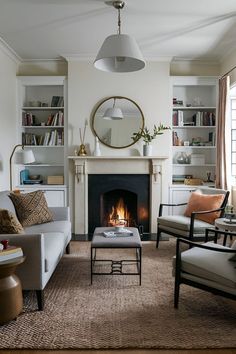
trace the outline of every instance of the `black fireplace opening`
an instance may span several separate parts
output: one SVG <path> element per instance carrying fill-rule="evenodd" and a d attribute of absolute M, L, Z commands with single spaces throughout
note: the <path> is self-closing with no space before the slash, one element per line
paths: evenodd
<path fill-rule="evenodd" d="M 89 234 L 93 233 L 95 228 L 99 226 L 111 227 L 123 222 L 127 226 L 139 228 L 141 234 L 149 233 L 150 227 L 150 223 L 149 216 L 150 212 L 149 207 L 150 203 L 149 199 L 150 193 L 150 179 L 149 175 L 143 174 L 90 174 L 88 177 L 88 230 Z"/>

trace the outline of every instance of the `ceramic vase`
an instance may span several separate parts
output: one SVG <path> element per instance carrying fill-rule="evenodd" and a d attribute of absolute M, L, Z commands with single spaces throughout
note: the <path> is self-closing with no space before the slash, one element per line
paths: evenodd
<path fill-rule="evenodd" d="M 95 141 L 95 145 L 94 156 L 101 156 L 101 153 L 99 141 L 97 137 L 96 137 Z"/>
<path fill-rule="evenodd" d="M 152 145 L 146 144 L 147 145 L 143 145 L 143 156 L 151 156 L 152 154 Z"/>

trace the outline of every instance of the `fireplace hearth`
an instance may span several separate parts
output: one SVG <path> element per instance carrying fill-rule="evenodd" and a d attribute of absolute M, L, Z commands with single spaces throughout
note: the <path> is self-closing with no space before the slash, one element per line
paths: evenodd
<path fill-rule="evenodd" d="M 149 199 L 150 191 L 150 180 L 149 175 L 143 174 L 139 175 L 133 174 L 94 174 L 88 176 L 88 221 L 89 233 L 92 233 L 97 226 L 106 227 L 124 223 L 127 226 L 131 226 L 138 227 L 141 233 L 148 233 L 150 229 L 149 216 L 149 207 L 150 203 Z"/>

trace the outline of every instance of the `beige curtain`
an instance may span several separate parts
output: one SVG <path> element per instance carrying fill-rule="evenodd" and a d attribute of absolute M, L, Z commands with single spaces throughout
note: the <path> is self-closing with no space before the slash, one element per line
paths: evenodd
<path fill-rule="evenodd" d="M 218 110 L 218 114 L 216 134 L 216 140 L 217 144 L 216 149 L 216 188 L 228 189 L 227 180 L 227 174 L 226 151 L 226 143 L 225 134 L 226 120 L 227 102 L 227 98 L 229 90 L 229 76 L 225 76 L 219 80 L 219 93 Z"/>

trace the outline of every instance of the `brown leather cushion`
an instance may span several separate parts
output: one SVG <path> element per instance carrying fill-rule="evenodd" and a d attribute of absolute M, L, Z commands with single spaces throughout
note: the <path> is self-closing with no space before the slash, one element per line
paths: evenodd
<path fill-rule="evenodd" d="M 24 232 L 24 230 L 22 226 L 18 220 L 15 214 L 10 211 L 6 209 L 0 209 L 0 234 L 19 234 Z"/>
<path fill-rule="evenodd" d="M 51 212 L 48 208 L 47 202 L 44 195 L 45 194 L 41 191 L 29 192 L 31 193 L 19 194 L 11 193 L 9 196 L 13 203 L 15 207 L 17 216 L 22 226 L 29 226 L 37 224 L 40 224 L 48 222 L 53 221 L 53 216 Z"/>
<path fill-rule="evenodd" d="M 192 212 L 204 211 L 216 209 L 220 208 L 224 199 L 225 196 L 222 194 L 211 194 L 213 195 L 202 194 L 198 192 L 192 192 L 192 193 L 188 202 L 184 215 L 188 217 L 190 217 Z M 205 214 L 196 216 L 197 219 L 204 221 L 211 224 L 214 224 L 215 219 L 220 217 L 220 212 L 212 212 L 214 213 Z"/>

